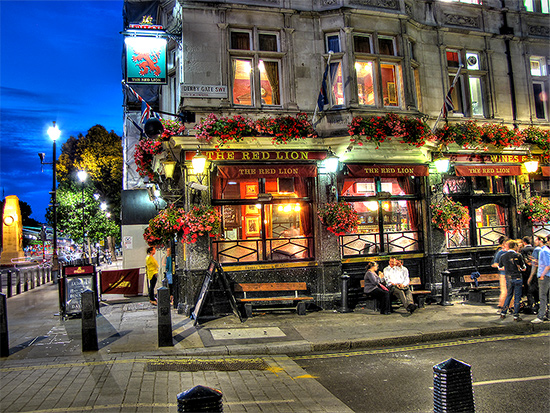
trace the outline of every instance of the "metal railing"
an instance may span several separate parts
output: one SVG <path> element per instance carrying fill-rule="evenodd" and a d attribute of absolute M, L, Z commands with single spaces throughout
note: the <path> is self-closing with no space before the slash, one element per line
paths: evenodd
<path fill-rule="evenodd" d="M 367 233 L 365 234 L 349 234 L 340 236 L 339 240 L 340 244 L 341 254 L 343 258 L 372 255 L 376 254 L 382 251 L 380 244 L 380 233 Z M 400 231 L 398 232 L 387 232 L 383 234 L 384 247 L 383 251 L 387 253 L 402 252 L 408 252 L 421 251 L 422 247 L 419 231 Z"/>
<path fill-rule="evenodd" d="M 313 258 L 313 237 L 297 237 L 295 238 L 268 238 L 264 240 L 260 239 L 235 240 L 213 241 L 213 245 L 214 255 L 219 263 L 245 263 L 271 261 L 308 260 Z"/>

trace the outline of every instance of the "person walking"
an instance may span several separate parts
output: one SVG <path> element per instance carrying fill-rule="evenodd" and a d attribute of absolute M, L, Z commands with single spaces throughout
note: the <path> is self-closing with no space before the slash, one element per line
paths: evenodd
<path fill-rule="evenodd" d="M 498 264 L 498 269 L 505 272 L 507 293 L 504 304 L 501 310 L 500 317 L 502 319 L 506 318 L 506 313 L 512 299 L 515 295 L 514 306 L 514 314 L 513 316 L 515 321 L 520 321 L 522 320 L 519 314 L 522 292 L 522 271 L 525 271 L 526 267 L 524 260 L 521 254 L 519 254 L 519 243 L 513 239 L 508 242 L 508 251 L 501 255 Z"/>
<path fill-rule="evenodd" d="M 372 260 L 367 263 L 366 272 L 364 278 L 364 290 L 365 294 L 369 294 L 377 299 L 379 303 L 380 310 L 380 314 L 387 315 L 391 313 L 390 303 L 390 294 L 388 288 L 381 284 L 380 278 L 377 274 L 378 264 Z"/>
<path fill-rule="evenodd" d="M 536 246 L 538 243 L 541 247 L 538 256 L 538 261 L 537 276 L 538 280 L 540 304 L 537 318 L 533 319 L 531 322 L 536 324 L 548 320 L 547 313 L 547 306 L 549 301 L 550 281 L 550 250 L 548 246 L 550 242 L 550 234 L 546 238 L 540 237 L 536 237 Z"/>
<path fill-rule="evenodd" d="M 530 313 L 534 313 L 534 307 L 535 303 L 533 291 L 532 287 L 529 285 L 529 281 L 532 270 L 532 258 L 534 247 L 532 244 L 532 239 L 530 236 L 526 236 L 522 238 L 524 244 L 520 251 L 520 252 L 524 259 L 526 266 L 526 271 L 522 272 L 523 282 L 523 291 L 527 299 L 527 305 L 526 312 Z"/>
<path fill-rule="evenodd" d="M 491 266 L 498 269 L 499 265 L 498 264 L 500 258 L 508 249 L 507 243 L 509 239 L 505 236 L 500 236 L 498 239 L 499 246 L 494 254 L 493 259 Z M 507 295 L 506 284 L 507 286 L 505 273 L 499 269 L 498 271 L 499 275 L 499 285 L 500 289 L 499 302 L 498 309 L 499 307 L 499 314 L 502 310 Z"/>
<path fill-rule="evenodd" d="M 157 305 L 157 301 L 155 298 L 154 291 L 158 277 L 159 265 L 157 261 L 154 257 L 156 251 L 155 247 L 150 247 L 147 249 L 146 266 L 146 273 L 148 281 L 148 290 L 150 303 L 153 305 Z"/>

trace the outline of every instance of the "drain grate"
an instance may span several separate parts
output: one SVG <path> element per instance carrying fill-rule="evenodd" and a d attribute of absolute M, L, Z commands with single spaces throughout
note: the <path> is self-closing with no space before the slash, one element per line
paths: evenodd
<path fill-rule="evenodd" d="M 229 359 L 212 359 L 214 360 L 202 359 L 176 360 L 152 362 L 147 362 L 147 371 L 151 372 L 158 371 L 194 372 L 201 371 L 227 371 L 250 370 L 267 370 L 270 366 L 262 359 L 257 358 L 253 359 L 236 359 L 233 358 Z"/>

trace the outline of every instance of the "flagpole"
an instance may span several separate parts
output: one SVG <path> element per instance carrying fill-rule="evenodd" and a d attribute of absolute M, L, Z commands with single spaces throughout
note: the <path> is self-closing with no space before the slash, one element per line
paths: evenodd
<path fill-rule="evenodd" d="M 432 129 L 432 134 L 435 133 L 436 128 L 441 118 L 444 111 L 445 105 L 445 97 L 448 95 L 445 95 L 443 105 L 441 109 L 438 117 Z M 449 91 L 453 89 L 457 81 L 463 66 L 461 65 L 460 65 L 451 85 L 449 89 Z"/>

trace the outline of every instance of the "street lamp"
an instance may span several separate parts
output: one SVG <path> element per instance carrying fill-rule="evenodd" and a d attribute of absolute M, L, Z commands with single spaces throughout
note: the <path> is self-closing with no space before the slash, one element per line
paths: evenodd
<path fill-rule="evenodd" d="M 56 185 L 56 141 L 60 136 L 61 132 L 57 126 L 55 121 L 53 121 L 52 126 L 49 127 L 47 132 L 49 137 L 53 142 L 52 179 L 52 201 L 53 223 L 53 243 L 52 266 L 52 270 L 54 274 L 54 280 L 57 280 L 58 273 L 59 269 L 59 265 L 57 249 L 57 213 L 56 206 L 57 208 Z"/>
<path fill-rule="evenodd" d="M 77 172 L 78 179 L 81 181 L 82 185 L 82 237 L 83 235 L 82 252 L 82 253 L 84 257 L 85 249 L 85 216 L 84 189 L 84 182 L 86 181 L 87 177 L 87 173 L 85 170 L 81 170 Z"/>

